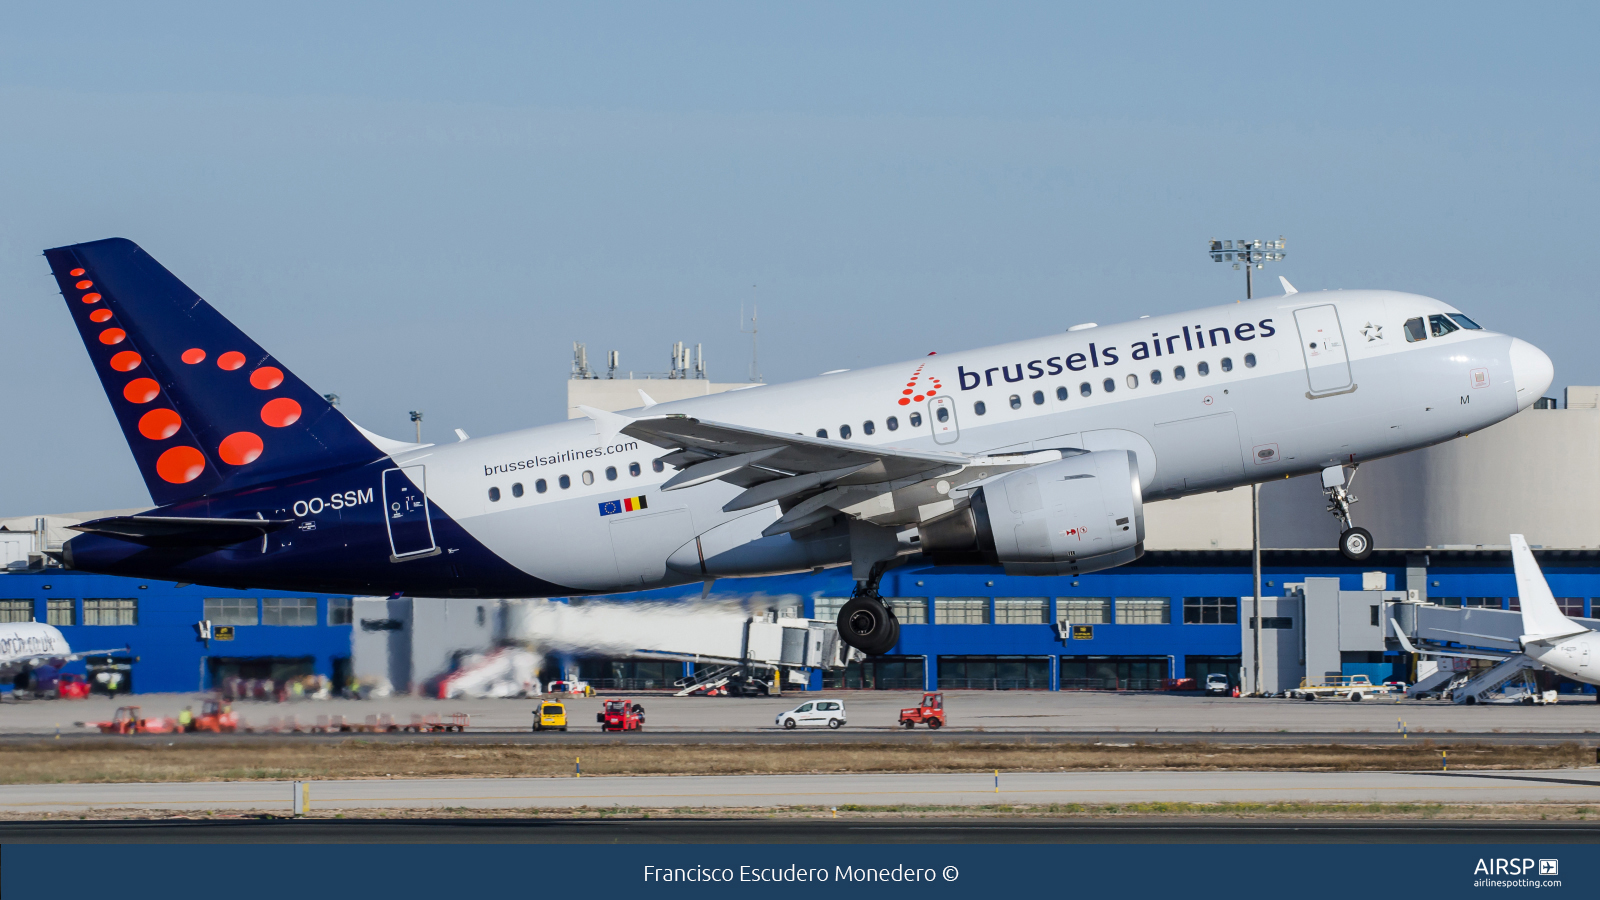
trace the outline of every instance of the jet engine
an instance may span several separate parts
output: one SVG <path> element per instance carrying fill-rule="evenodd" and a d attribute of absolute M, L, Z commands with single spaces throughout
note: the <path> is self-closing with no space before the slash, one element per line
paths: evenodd
<path fill-rule="evenodd" d="M 1010 575 L 1076 575 L 1129 563 L 1143 555 L 1144 528 L 1141 487 L 1136 456 L 1129 450 L 1107 450 L 1081 454 L 987 479 L 972 490 L 968 505 L 920 525 L 920 547 L 934 564 L 1000 563 Z"/>

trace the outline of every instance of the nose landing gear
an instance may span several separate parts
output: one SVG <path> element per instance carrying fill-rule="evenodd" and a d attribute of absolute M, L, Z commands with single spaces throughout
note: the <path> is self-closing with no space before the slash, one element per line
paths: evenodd
<path fill-rule="evenodd" d="M 1343 466 L 1329 466 L 1322 471 L 1323 490 L 1329 499 L 1328 511 L 1340 521 L 1342 529 L 1339 539 L 1339 550 L 1347 559 L 1359 563 L 1370 557 L 1374 547 L 1373 537 L 1367 529 L 1354 526 L 1350 514 L 1351 506 L 1360 500 L 1349 490 L 1359 464 L 1352 464 L 1348 480 L 1345 475 Z"/>

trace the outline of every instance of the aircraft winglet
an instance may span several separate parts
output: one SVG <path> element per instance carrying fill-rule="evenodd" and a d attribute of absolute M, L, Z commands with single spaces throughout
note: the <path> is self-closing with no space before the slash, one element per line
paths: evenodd
<path fill-rule="evenodd" d="M 595 422 L 595 433 L 606 439 L 614 438 L 621 430 L 634 421 L 631 417 L 620 414 L 602 410 L 589 406 L 579 405 L 578 409 Z"/>
<path fill-rule="evenodd" d="M 652 398 L 642 389 L 638 389 L 638 393 L 643 403 L 643 408 L 648 410 L 658 403 Z"/>
<path fill-rule="evenodd" d="M 1298 292 L 1286 278 L 1280 275 L 1279 279 L 1284 289 L 1286 295 L 1292 295 L 1298 293 Z"/>

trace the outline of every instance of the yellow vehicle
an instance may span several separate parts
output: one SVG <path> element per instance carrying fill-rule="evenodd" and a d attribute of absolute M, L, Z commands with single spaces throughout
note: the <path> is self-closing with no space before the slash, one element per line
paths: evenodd
<path fill-rule="evenodd" d="M 566 709 L 563 703 L 556 701 L 543 701 L 538 709 L 534 711 L 534 722 L 532 727 L 533 731 L 552 730 L 559 730 L 563 732 L 567 730 L 567 716 Z"/>

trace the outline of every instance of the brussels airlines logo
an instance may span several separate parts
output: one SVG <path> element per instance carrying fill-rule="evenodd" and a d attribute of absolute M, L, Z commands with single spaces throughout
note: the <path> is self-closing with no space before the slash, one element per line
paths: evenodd
<path fill-rule="evenodd" d="M 1066 371 L 1079 372 L 1092 368 L 1111 367 L 1123 362 L 1117 346 L 1099 346 L 1091 341 L 1084 352 L 1074 352 L 1059 356 L 986 368 L 970 372 L 958 365 L 958 381 L 962 391 L 994 386 L 996 371 L 1004 383 L 1014 383 L 1061 374 Z M 1177 356 L 1184 353 L 1271 337 L 1276 333 L 1271 317 L 1255 323 L 1246 322 L 1230 327 L 1183 326 L 1178 334 L 1165 335 L 1153 331 L 1150 341 L 1141 340 L 1131 343 L 1128 356 L 1134 361 Z"/>
<path fill-rule="evenodd" d="M 920 402 L 937 394 L 943 388 L 940 379 L 934 375 L 923 376 L 924 364 L 918 366 L 908 380 L 901 392 L 902 396 L 898 399 L 898 404 L 902 406 L 908 405 L 913 401 Z M 929 383 L 927 387 L 918 387 L 923 380 Z"/>

